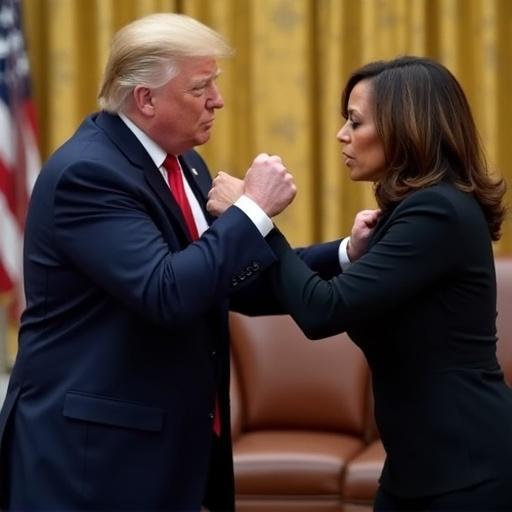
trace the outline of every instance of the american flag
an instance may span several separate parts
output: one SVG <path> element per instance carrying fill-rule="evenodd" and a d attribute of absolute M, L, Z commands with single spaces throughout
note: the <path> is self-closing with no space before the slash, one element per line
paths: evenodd
<path fill-rule="evenodd" d="M 29 67 L 22 29 L 20 0 L 0 0 L 0 294 L 12 297 L 12 303 L 20 305 L 22 301 L 22 240 L 28 199 L 35 179 L 40 168 L 40 159 L 37 143 L 35 108 L 31 96 L 29 77 Z M 20 311 L 16 307 L 15 316 Z"/>

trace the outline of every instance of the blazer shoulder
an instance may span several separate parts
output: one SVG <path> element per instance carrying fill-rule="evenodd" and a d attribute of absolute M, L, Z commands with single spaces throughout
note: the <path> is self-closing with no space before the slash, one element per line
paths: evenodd
<path fill-rule="evenodd" d="M 420 214 L 432 219 L 434 218 L 443 219 L 442 224 L 457 232 L 457 236 L 472 239 L 475 232 L 480 233 L 483 238 L 488 231 L 488 225 L 481 206 L 473 194 L 460 190 L 450 183 L 443 182 L 439 184 L 416 191 L 401 202 L 394 211 L 392 216 L 396 219 L 403 216 Z"/>
<path fill-rule="evenodd" d="M 443 182 L 438 184 L 415 191 L 402 201 L 397 207 L 395 212 L 400 213 L 404 211 L 419 209 L 452 216 L 466 215 L 471 211 L 480 212 L 480 207 L 474 196 L 470 193 L 458 189 L 452 184 Z"/>

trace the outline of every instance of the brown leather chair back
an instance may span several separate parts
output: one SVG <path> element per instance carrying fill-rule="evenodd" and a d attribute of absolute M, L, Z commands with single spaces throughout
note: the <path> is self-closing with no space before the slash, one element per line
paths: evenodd
<path fill-rule="evenodd" d="M 497 351 L 497 356 L 506 378 L 507 382 L 512 386 L 512 258 L 496 258 L 495 262 L 496 268 L 497 290 L 497 334 L 498 338 Z"/>
<path fill-rule="evenodd" d="M 363 435 L 367 411 L 368 369 L 362 352 L 343 334 L 319 341 L 308 340 L 289 316 L 271 316 L 252 318 L 232 312 L 231 319 L 232 352 L 240 386 L 241 399 L 244 408 L 242 412 L 243 431 L 269 429 L 286 429 L 332 431 Z"/>

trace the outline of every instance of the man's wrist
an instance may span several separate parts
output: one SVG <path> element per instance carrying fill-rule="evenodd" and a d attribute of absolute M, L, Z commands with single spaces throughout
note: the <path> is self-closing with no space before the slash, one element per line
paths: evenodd
<path fill-rule="evenodd" d="M 245 195 L 243 195 L 233 203 L 233 204 L 244 212 L 254 224 L 264 238 L 275 226 L 270 218 L 256 202 Z"/>

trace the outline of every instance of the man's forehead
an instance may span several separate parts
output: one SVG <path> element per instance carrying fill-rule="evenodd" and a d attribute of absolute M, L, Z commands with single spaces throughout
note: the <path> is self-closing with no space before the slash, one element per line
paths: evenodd
<path fill-rule="evenodd" d="M 218 69 L 217 61 L 213 58 L 203 57 L 194 57 L 192 58 L 184 59 L 180 62 L 178 62 L 178 66 L 182 71 L 186 71 L 195 74 L 203 74 L 208 75 L 216 73 Z"/>
<path fill-rule="evenodd" d="M 218 76 L 221 72 L 220 67 L 219 69 L 216 65 L 208 69 L 206 68 L 194 70 L 191 74 L 197 76 L 211 78 L 209 77 L 214 77 Z"/>

